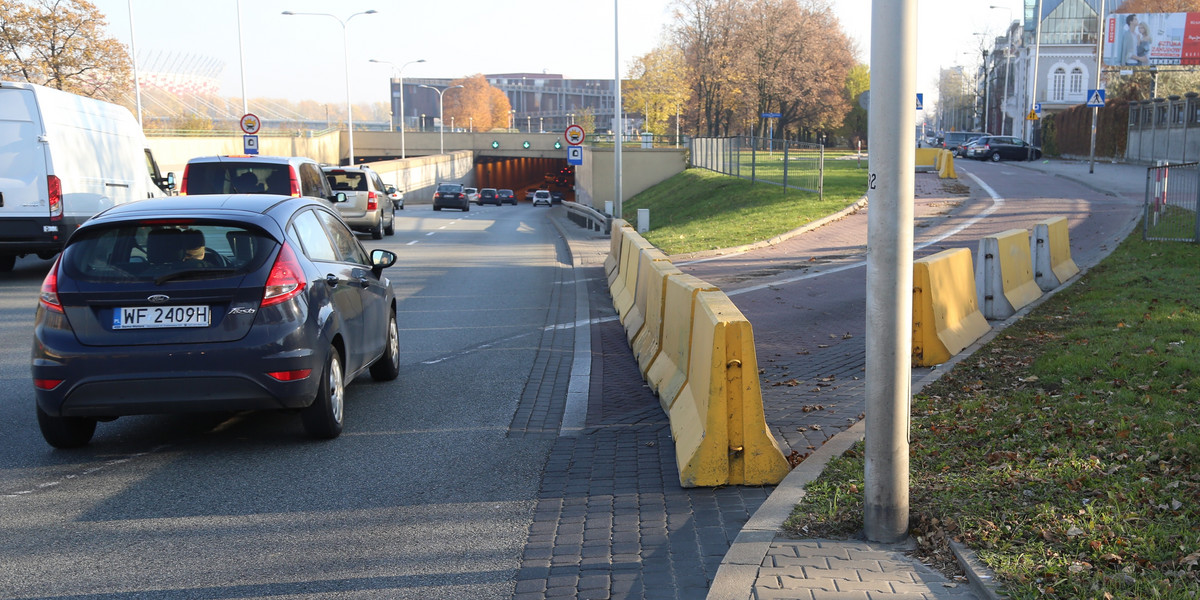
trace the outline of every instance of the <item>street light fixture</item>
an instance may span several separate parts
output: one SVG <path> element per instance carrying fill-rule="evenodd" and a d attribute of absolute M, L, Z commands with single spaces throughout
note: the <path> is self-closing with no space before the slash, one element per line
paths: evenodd
<path fill-rule="evenodd" d="M 318 13 L 283 11 L 282 15 L 293 16 L 327 16 L 337 21 L 342 28 L 343 36 L 344 63 L 345 73 L 346 97 L 348 128 L 349 163 L 352 167 L 355 163 L 353 135 L 353 124 L 350 85 L 350 76 L 348 52 L 348 42 L 347 23 L 356 16 L 362 15 L 377 14 L 376 10 L 373 9 L 352 14 L 344 20 L 330 13 Z"/>
<path fill-rule="evenodd" d="M 444 106 L 443 101 L 445 92 L 451 89 L 465 87 L 462 85 L 456 85 L 448 87 L 443 90 L 429 85 L 422 84 L 417 87 L 430 89 L 438 93 L 439 101 L 439 134 L 440 154 L 444 154 Z"/>
<path fill-rule="evenodd" d="M 391 65 L 396 71 L 396 78 L 399 82 L 400 96 L 399 108 L 400 114 L 401 150 L 401 159 L 406 158 L 405 137 L 404 94 L 403 79 L 402 73 L 404 68 L 411 64 L 418 63 L 425 63 L 426 59 L 419 59 L 405 63 L 397 68 L 396 64 L 392 62 L 373 59 L 370 59 L 369 62 L 385 64 Z"/>

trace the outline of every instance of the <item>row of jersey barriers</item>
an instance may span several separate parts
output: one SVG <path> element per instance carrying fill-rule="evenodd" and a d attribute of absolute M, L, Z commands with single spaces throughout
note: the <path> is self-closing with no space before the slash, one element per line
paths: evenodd
<path fill-rule="evenodd" d="M 929 367 L 943 363 L 990 332 L 989 320 L 1007 319 L 1080 272 L 1071 257 L 1067 219 L 1056 217 L 1035 224 L 1032 237 L 1027 229 L 1014 229 L 981 239 L 978 246 L 977 259 L 973 262 L 969 248 L 961 248 L 946 250 L 914 262 L 913 283 L 913 314 L 912 361 L 915 366 Z"/>
<path fill-rule="evenodd" d="M 916 148 L 914 161 L 917 172 L 930 171 L 936 171 L 940 178 L 958 179 L 954 165 L 954 153 L 946 149 L 928 148 Z"/>
<path fill-rule="evenodd" d="M 757 361 L 750 323 L 722 290 L 682 271 L 624 220 L 613 219 L 610 252 L 605 262 L 610 293 L 643 378 L 655 393 L 670 422 L 681 487 L 737 485 L 772 485 L 780 483 L 792 468 L 765 423 Z"/>

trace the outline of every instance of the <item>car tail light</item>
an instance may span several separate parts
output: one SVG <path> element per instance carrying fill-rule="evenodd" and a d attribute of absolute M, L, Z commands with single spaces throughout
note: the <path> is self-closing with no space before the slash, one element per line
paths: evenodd
<path fill-rule="evenodd" d="M 294 252 L 286 241 L 282 247 L 273 265 L 265 287 L 263 298 L 260 306 L 268 306 L 281 303 L 297 295 L 303 290 L 305 283 L 303 276 L 303 270 Z"/>
<path fill-rule="evenodd" d="M 301 197 L 301 188 L 297 172 L 295 167 L 289 166 L 290 190 L 290 195 L 293 197 Z"/>
<path fill-rule="evenodd" d="M 56 260 L 44 279 L 40 289 L 39 303 L 44 309 L 59 313 L 63 313 L 63 309 L 57 294 L 57 273 L 62 255 Z"/>
<path fill-rule="evenodd" d="M 62 193 L 62 188 L 61 181 L 57 176 L 51 175 L 47 175 L 47 183 L 49 204 L 50 220 L 55 221 L 62 219 L 63 214 Z"/>
<path fill-rule="evenodd" d="M 190 165 L 185 165 L 185 167 L 180 184 L 178 193 L 182 196 L 187 195 L 188 185 L 188 173 L 190 169 Z"/>
<path fill-rule="evenodd" d="M 305 379 L 310 376 L 312 369 L 301 369 L 297 370 L 271 372 L 265 373 L 269 376 L 281 382 L 287 382 L 301 380 Z"/>
<path fill-rule="evenodd" d="M 52 390 L 60 385 L 64 380 L 60 379 L 34 379 L 33 382 L 36 389 L 43 390 Z"/>
<path fill-rule="evenodd" d="M 372 211 L 378 209 L 378 201 L 376 193 L 373 191 L 368 191 L 368 195 L 367 210 Z"/>

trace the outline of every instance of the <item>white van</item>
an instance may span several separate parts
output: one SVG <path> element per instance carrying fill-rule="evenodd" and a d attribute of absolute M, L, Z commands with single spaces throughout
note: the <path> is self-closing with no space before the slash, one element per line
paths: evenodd
<path fill-rule="evenodd" d="M 79 224 L 108 207 L 144 198 L 164 195 L 173 185 L 173 174 L 162 178 L 139 125 L 130 112 L 121 106 L 28 83 L 0 81 L 0 271 L 12 270 L 16 257 L 34 254 L 46 259 L 55 255 Z"/>

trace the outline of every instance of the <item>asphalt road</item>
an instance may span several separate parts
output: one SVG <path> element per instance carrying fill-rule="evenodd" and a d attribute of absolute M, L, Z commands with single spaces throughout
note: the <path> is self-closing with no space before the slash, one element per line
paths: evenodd
<path fill-rule="evenodd" d="M 306 438 L 296 414 L 266 412 L 175 417 L 145 415 L 100 424 L 92 444 L 79 451 L 53 450 L 41 439 L 35 419 L 28 367 L 32 320 L 39 283 L 51 262 L 25 258 L 0 282 L 0 375 L 8 392 L 0 402 L 0 598 L 133 600 L 143 598 L 502 598 L 510 595 L 552 437 L 507 436 L 510 421 L 531 379 L 543 332 L 561 317 L 550 307 L 570 277 L 570 261 L 544 210 L 525 205 L 433 212 L 428 205 L 412 205 L 398 213 L 396 235 L 364 245 L 397 250 L 401 260 L 387 272 L 397 292 L 402 343 L 401 376 L 397 381 L 377 384 L 364 375 L 347 388 L 346 429 L 339 439 L 320 443 Z"/>

